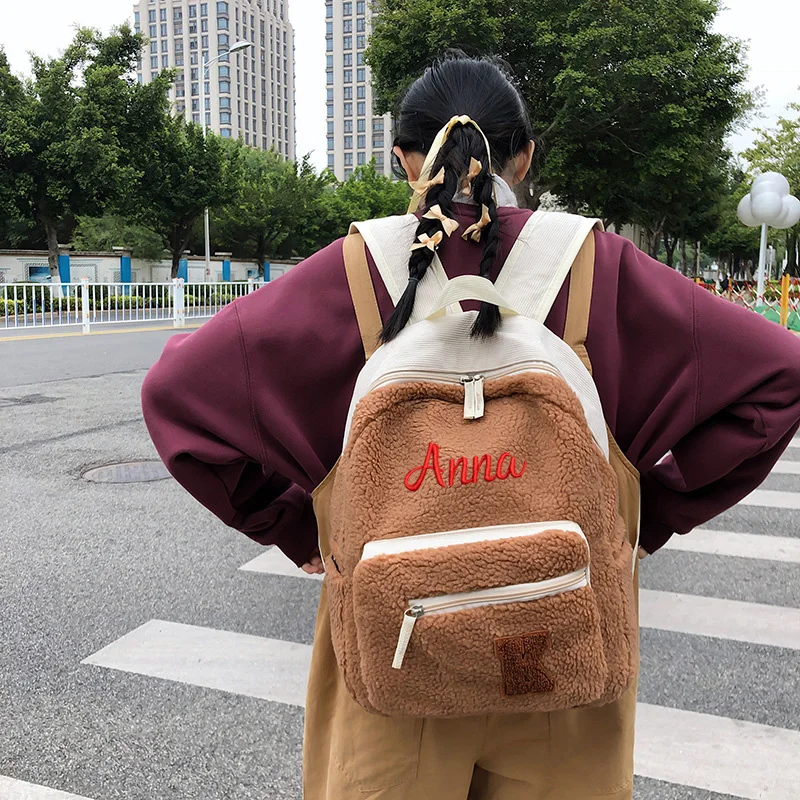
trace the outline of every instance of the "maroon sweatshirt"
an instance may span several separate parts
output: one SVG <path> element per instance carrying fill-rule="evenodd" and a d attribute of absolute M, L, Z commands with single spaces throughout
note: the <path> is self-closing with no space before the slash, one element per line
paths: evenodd
<path fill-rule="evenodd" d="M 221 520 L 261 543 L 277 545 L 297 564 L 307 561 L 316 547 L 316 526 L 310 495 L 339 457 L 349 402 L 364 356 L 343 266 L 341 239 L 265 287 L 229 305 L 195 333 L 173 337 L 143 383 L 144 417 L 158 452 L 174 477 Z M 642 475 L 642 546 L 650 553 L 662 546 L 674 532 L 686 533 L 735 504 L 764 480 L 800 424 L 800 340 L 778 326 L 713 295 L 635 248 L 631 242 L 613 234 L 596 232 L 596 267 L 587 346 L 606 419 L 620 447 Z M 482 247 L 453 235 L 438 250 L 448 276 L 477 273 Z M 498 266 L 504 262 L 530 211 L 501 207 Z M 565 282 L 545 324 L 559 335 L 563 332 L 568 286 Z M 391 313 L 392 303 L 374 265 L 370 264 L 383 319 Z M 474 221 L 474 208 L 456 205 L 454 212 L 464 228 Z"/>

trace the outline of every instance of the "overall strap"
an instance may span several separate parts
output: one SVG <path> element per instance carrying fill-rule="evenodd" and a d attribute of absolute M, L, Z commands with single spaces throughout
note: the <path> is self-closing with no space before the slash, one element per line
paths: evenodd
<path fill-rule="evenodd" d="M 365 241 L 361 234 L 356 231 L 346 237 L 343 245 L 344 265 L 353 304 L 363 344 L 366 360 L 370 359 L 379 345 L 379 340 L 383 325 L 367 261 Z"/>
<path fill-rule="evenodd" d="M 585 344 L 587 336 L 593 289 L 595 252 L 595 237 L 591 233 L 584 242 L 571 267 L 568 301 L 563 339 L 575 351 L 591 374 L 592 368 Z"/>

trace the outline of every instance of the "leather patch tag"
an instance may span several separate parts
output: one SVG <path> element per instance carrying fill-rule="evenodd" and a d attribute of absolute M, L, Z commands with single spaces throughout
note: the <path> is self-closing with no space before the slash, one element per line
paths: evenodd
<path fill-rule="evenodd" d="M 503 679 L 503 693 L 507 696 L 554 692 L 554 683 L 539 661 L 549 644 L 549 634 L 546 630 L 523 635 L 495 639 L 495 651 L 500 662 Z"/>

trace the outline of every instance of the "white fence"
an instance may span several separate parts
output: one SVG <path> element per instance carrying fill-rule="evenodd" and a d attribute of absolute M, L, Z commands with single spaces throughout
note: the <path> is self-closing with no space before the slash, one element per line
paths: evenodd
<path fill-rule="evenodd" d="M 187 319 L 198 319 L 211 317 L 232 301 L 259 288 L 263 283 L 252 278 L 244 282 L 186 283 L 180 278 L 167 283 L 90 283 L 86 278 L 79 283 L 61 284 L 0 284 L 0 329 L 24 329 L 80 326 L 85 333 L 90 332 L 92 326 L 119 323 L 133 324 L 146 322 L 171 321 L 176 328 L 184 327 Z"/>

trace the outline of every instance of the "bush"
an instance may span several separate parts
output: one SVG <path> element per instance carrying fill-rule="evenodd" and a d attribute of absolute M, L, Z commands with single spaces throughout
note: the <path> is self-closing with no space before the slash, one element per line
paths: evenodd
<path fill-rule="evenodd" d="M 10 316 L 25 313 L 24 301 L 11 298 L 5 299 L 0 297 L 0 316 Z"/>

